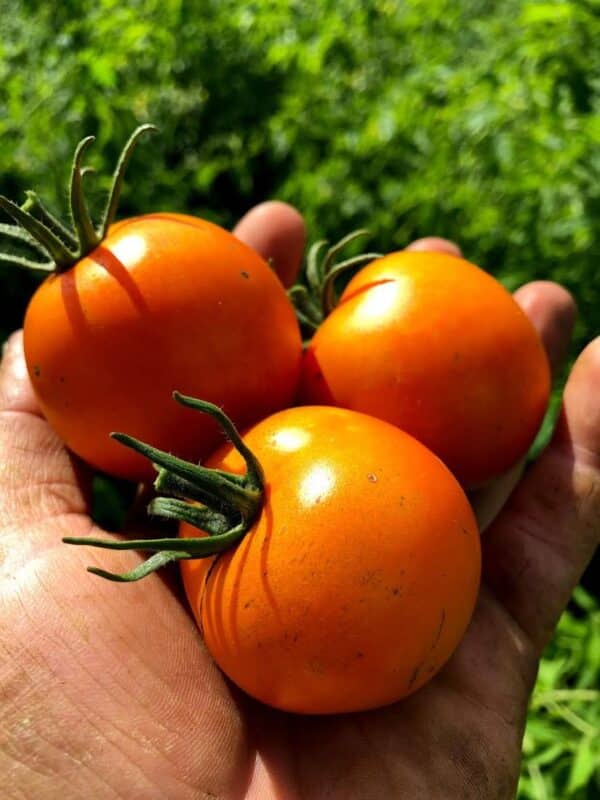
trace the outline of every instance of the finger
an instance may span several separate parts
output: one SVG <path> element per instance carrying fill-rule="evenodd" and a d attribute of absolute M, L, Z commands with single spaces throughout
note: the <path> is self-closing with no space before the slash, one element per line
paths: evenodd
<path fill-rule="evenodd" d="M 267 201 L 256 206 L 246 213 L 236 226 L 233 232 L 236 236 L 261 254 L 265 259 L 270 261 L 284 286 L 289 287 L 294 283 L 301 264 L 305 246 L 306 232 L 303 218 L 297 210 L 288 204 L 278 201 Z"/>
<path fill-rule="evenodd" d="M 468 491 L 467 495 L 473 508 L 480 532 L 484 533 L 500 512 L 524 473 L 526 461 L 525 457 L 506 472 L 486 486 Z"/>
<path fill-rule="evenodd" d="M 12 334 L 4 345 L 2 359 L 0 363 L 0 410 L 24 411 L 35 414 L 41 414 L 41 412 L 28 375 L 23 349 L 23 331 L 19 330 Z"/>
<path fill-rule="evenodd" d="M 444 253 L 462 258 L 462 252 L 458 245 L 451 241 L 440 237 L 426 237 L 415 240 L 404 249 L 411 251 L 438 252 Z"/>
<path fill-rule="evenodd" d="M 548 281 L 536 281 L 524 285 L 514 293 L 514 297 L 535 327 L 544 345 L 553 375 L 559 373 L 567 357 L 577 311 L 575 302 L 571 294 L 563 287 L 556 283 Z"/>
<path fill-rule="evenodd" d="M 525 285 L 516 291 L 514 297 L 535 327 L 543 343 L 554 377 L 560 372 L 567 355 L 576 315 L 576 305 L 570 293 L 558 284 L 547 281 L 537 281 Z M 470 492 L 469 496 L 482 531 L 486 529 L 500 511 L 521 477 L 525 466 L 525 458 L 506 473 L 486 487 Z"/>
<path fill-rule="evenodd" d="M 551 636 L 561 614 L 600 540 L 600 336 L 590 344 L 579 357 L 567 382 L 561 415 L 552 442 L 516 489 L 505 508 L 483 538 L 484 579 L 540 652 Z"/>

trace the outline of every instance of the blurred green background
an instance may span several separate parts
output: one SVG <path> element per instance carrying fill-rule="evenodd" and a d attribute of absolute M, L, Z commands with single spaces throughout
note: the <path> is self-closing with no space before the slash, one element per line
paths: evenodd
<path fill-rule="evenodd" d="M 35 187 L 53 209 L 66 211 L 66 180 L 75 143 L 90 132 L 98 138 L 88 161 L 97 168 L 92 193 L 99 208 L 118 152 L 136 124 L 150 120 L 159 126 L 161 134 L 143 141 L 130 164 L 120 216 L 165 209 L 192 212 L 229 226 L 254 203 L 272 196 L 289 201 L 305 212 L 311 238 L 336 239 L 358 226 L 372 231 L 369 247 L 382 251 L 398 249 L 415 237 L 434 234 L 457 239 L 468 257 L 496 274 L 510 289 L 533 278 L 557 279 L 573 292 L 581 309 L 571 356 L 600 330 L 600 46 L 600 6 L 597 0 L 543 2 L 468 0 L 321 0 L 317 4 L 297 1 L 165 0 L 40 3 L 30 0 L 0 0 L 0 191 L 21 202 L 25 189 Z M 520 798 L 600 798 L 600 609 L 589 572 L 586 593 L 581 588 L 544 660 L 526 738 Z M 0 339 L 19 326 L 36 278 L 0 267 Z M 114 487 L 103 487 L 98 515 L 116 513 Z"/>

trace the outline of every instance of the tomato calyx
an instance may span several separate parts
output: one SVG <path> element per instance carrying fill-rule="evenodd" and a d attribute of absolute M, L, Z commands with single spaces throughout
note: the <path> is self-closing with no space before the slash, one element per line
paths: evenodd
<path fill-rule="evenodd" d="M 50 260 L 39 261 L 19 254 L 0 253 L 0 262 L 42 273 L 60 273 L 66 271 L 100 244 L 106 236 L 110 225 L 114 222 L 126 167 L 140 136 L 157 129 L 154 125 L 146 124 L 140 126 L 133 132 L 122 151 L 114 171 L 107 204 L 99 226 L 95 227 L 91 218 L 84 190 L 84 180 L 94 169 L 82 165 L 84 154 L 96 137 L 88 136 L 79 142 L 74 155 L 69 186 L 69 201 L 72 226 L 72 231 L 47 209 L 35 192 L 31 191 L 26 192 L 26 201 L 20 206 L 4 196 L 0 196 L 0 206 L 17 224 L 0 224 L 0 233 L 17 245 Z"/>
<path fill-rule="evenodd" d="M 327 249 L 324 257 L 320 260 L 320 253 L 329 243 L 325 240 L 319 240 L 312 245 L 308 253 L 304 275 L 306 283 L 297 283 L 288 290 L 288 295 L 294 306 L 304 336 L 310 338 L 322 322 L 337 305 L 338 299 L 335 289 L 336 278 L 355 267 L 361 266 L 381 256 L 381 254 L 366 252 L 336 263 L 336 258 L 345 247 L 360 238 L 370 233 L 365 229 L 360 229 L 352 232 Z"/>
<path fill-rule="evenodd" d="M 161 496 L 152 500 L 146 509 L 150 515 L 187 522 L 208 534 L 197 538 L 163 538 L 117 541 L 92 538 L 65 537 L 62 541 L 68 544 L 87 545 L 110 549 L 127 550 L 133 549 L 155 553 L 128 573 L 116 574 L 92 566 L 87 569 L 94 574 L 113 581 L 128 582 L 139 580 L 168 563 L 184 559 L 206 558 L 227 550 L 241 540 L 251 527 L 262 506 L 264 491 L 264 479 L 261 465 L 242 440 L 235 426 L 223 410 L 211 403 L 174 392 L 173 398 L 182 405 L 208 414 L 216 420 L 246 463 L 246 474 L 239 475 L 194 464 L 157 449 L 123 433 L 110 434 L 114 439 L 150 459 L 158 473 L 154 486 Z"/>

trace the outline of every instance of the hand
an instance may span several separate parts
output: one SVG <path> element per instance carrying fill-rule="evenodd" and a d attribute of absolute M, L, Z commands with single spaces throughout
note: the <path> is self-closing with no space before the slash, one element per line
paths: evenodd
<path fill-rule="evenodd" d="M 566 388 L 563 412 L 552 444 L 522 480 L 484 537 L 484 582 L 472 625 L 454 657 L 430 684 L 403 702 L 377 711 L 324 718 L 287 715 L 259 705 L 233 688 L 215 667 L 188 612 L 173 571 L 122 587 L 99 580 L 85 571 L 86 564 L 107 565 L 107 553 L 62 545 L 62 536 L 103 535 L 88 518 L 89 474 L 65 449 L 41 417 L 26 375 L 19 333 L 10 339 L 0 370 L 0 688 L 0 767 L 6 797 L 65 798 L 213 798 L 265 800 L 272 798 L 391 798 L 439 800 L 513 797 L 516 784 L 526 709 L 541 652 L 600 537 L 600 339 L 591 344 L 578 359 Z M 517 297 L 540 331 L 554 365 L 564 354 L 574 312 L 569 295 L 553 284 L 535 283 L 521 289 Z M 289 241 L 303 239 L 302 221 L 281 204 L 260 211 L 260 230 L 247 216 L 236 232 L 277 264 L 290 253 Z M 110 569 L 125 572 L 138 558 L 134 553 L 110 553 Z"/>

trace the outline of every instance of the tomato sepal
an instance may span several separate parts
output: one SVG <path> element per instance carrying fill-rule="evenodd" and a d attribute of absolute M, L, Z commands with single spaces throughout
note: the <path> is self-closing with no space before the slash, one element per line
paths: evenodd
<path fill-rule="evenodd" d="M 156 553 L 128 573 L 119 574 L 92 567 L 87 570 L 109 580 L 127 582 L 139 580 L 171 562 L 186 559 L 206 558 L 220 553 L 238 543 L 250 529 L 262 507 L 264 491 L 264 478 L 260 463 L 242 440 L 234 424 L 221 408 L 211 403 L 174 392 L 173 397 L 180 404 L 213 416 L 246 463 L 246 474 L 237 475 L 195 464 L 155 448 L 128 435 L 120 433 L 110 434 L 113 438 L 151 460 L 158 473 L 154 486 L 163 496 L 153 499 L 147 507 L 149 515 L 186 522 L 203 531 L 204 536 L 181 539 L 169 537 L 119 541 L 86 537 L 64 537 L 62 541 L 67 544 L 86 545 L 115 550 L 137 550 Z"/>
<path fill-rule="evenodd" d="M 100 577 L 117 582 L 133 582 L 141 579 L 171 562 L 187 559 L 209 558 L 228 549 L 241 540 L 248 530 L 242 522 L 223 534 L 206 537 L 188 538 L 184 541 L 169 537 L 160 539 L 148 539 L 116 541 L 92 538 L 63 538 L 64 543 L 69 544 L 95 546 L 101 548 L 121 550 L 138 550 L 144 552 L 153 552 L 154 556 L 147 559 L 131 571 L 122 574 L 114 573 L 95 567 L 88 567 L 87 571 Z"/>
<path fill-rule="evenodd" d="M 336 263 L 336 258 L 345 247 L 360 238 L 369 235 L 369 231 L 364 228 L 352 232 L 327 249 L 322 259 L 321 252 L 328 244 L 328 240 L 319 240 L 310 247 L 307 257 L 304 273 L 306 285 L 298 282 L 288 290 L 288 295 L 295 308 L 303 334 L 307 337 L 312 336 L 322 322 L 336 306 L 338 299 L 335 289 L 335 283 L 337 278 L 354 267 L 362 265 L 381 257 L 380 253 L 366 252 Z"/>
<path fill-rule="evenodd" d="M 25 192 L 27 200 L 21 205 L 21 209 L 26 212 L 30 212 L 35 211 L 35 214 L 41 222 L 61 239 L 70 249 L 74 250 L 77 246 L 77 240 L 73 233 L 55 216 L 50 212 L 42 202 L 37 193 L 32 190 L 28 190 Z M 85 171 L 90 168 L 84 168 Z"/>
<path fill-rule="evenodd" d="M 147 132 L 156 130 L 155 125 L 145 124 L 135 129 L 123 149 L 114 172 L 106 208 L 98 228 L 93 225 L 84 191 L 83 178 L 94 170 L 81 165 L 85 152 L 96 138 L 90 135 L 79 142 L 74 154 L 69 185 L 69 201 L 73 230 L 69 230 L 65 225 L 46 209 L 34 191 L 26 192 L 26 201 L 20 206 L 0 194 L 0 207 L 18 224 L 0 226 L 0 234 L 50 256 L 50 262 L 35 261 L 17 254 L 0 254 L 0 262 L 39 272 L 60 274 L 66 271 L 91 252 L 104 240 L 115 217 L 126 166 L 140 137 Z M 16 233 L 15 229 L 21 229 L 24 235 Z"/>

